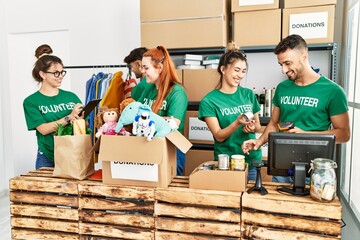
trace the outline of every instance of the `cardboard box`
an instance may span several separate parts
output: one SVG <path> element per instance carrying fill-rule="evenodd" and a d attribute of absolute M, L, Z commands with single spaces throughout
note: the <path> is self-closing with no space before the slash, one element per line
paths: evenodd
<path fill-rule="evenodd" d="M 279 7 L 279 0 L 232 0 L 231 5 L 231 12 L 248 11 L 260 10 L 271 9 L 278 9 Z"/>
<path fill-rule="evenodd" d="M 195 0 L 197 1 L 189 0 L 140 0 L 140 18 L 142 22 L 148 21 L 152 21 L 175 20 L 180 20 L 194 18 L 200 18 L 217 17 L 225 15 L 230 14 L 230 0 Z"/>
<path fill-rule="evenodd" d="M 178 131 L 174 131 L 165 137 L 156 137 L 151 141 L 147 141 L 147 138 L 134 136 L 115 136 L 105 135 L 101 136 L 100 145 L 99 158 L 102 162 L 103 183 L 109 184 L 132 185 L 139 186 L 162 187 L 167 187 L 176 174 L 176 147 L 185 153 L 191 148 L 192 144 Z"/>
<path fill-rule="evenodd" d="M 324 43 L 333 42 L 334 38 L 334 31 L 335 9 L 335 5 L 326 5 L 328 6 L 314 7 L 283 9 L 283 23 L 282 38 L 292 34 L 296 34 L 301 35 L 305 39 L 308 44 L 315 43 Z"/>
<path fill-rule="evenodd" d="M 183 74 L 182 69 L 176 69 L 176 72 L 180 82 L 183 84 Z"/>
<path fill-rule="evenodd" d="M 184 69 L 183 72 L 183 83 L 188 96 L 188 101 L 199 101 L 209 92 L 215 89 L 220 80 L 220 76 L 216 69 Z"/>
<path fill-rule="evenodd" d="M 250 46 L 277 45 L 281 38 L 281 9 L 276 9 L 274 10 L 251 11 L 245 12 L 238 12 L 234 13 L 234 41 L 239 47 Z"/>
<path fill-rule="evenodd" d="M 317 6 L 330 5 L 334 5 L 336 4 L 336 0 L 283 0 L 284 2 L 284 8 L 295 8 L 302 7 Z"/>
<path fill-rule="evenodd" d="M 191 149 L 187 152 L 186 156 L 186 160 L 184 170 L 184 174 L 185 176 L 189 176 L 194 170 L 197 167 L 205 162 L 212 161 L 214 160 L 214 151 L 212 150 L 205 150 L 195 149 Z"/>
<path fill-rule="evenodd" d="M 236 191 L 240 191 L 242 192 L 246 190 L 246 185 L 248 181 L 248 167 L 246 163 L 245 171 L 217 170 L 195 170 L 190 174 L 189 179 L 189 188 L 198 189 L 217 190 Z M 213 161 L 214 164 L 217 165 L 218 161 Z"/>
<path fill-rule="evenodd" d="M 227 18 L 223 16 L 219 17 L 182 20 L 174 20 L 151 22 L 141 22 L 141 46 L 149 48 L 153 48 L 157 46 L 162 45 L 169 49 L 195 48 L 214 47 L 225 47 L 229 38 L 229 32 L 228 28 L 229 24 Z"/>
<path fill-rule="evenodd" d="M 200 144 L 214 144 L 214 141 L 213 136 L 211 132 L 208 128 L 205 122 L 202 121 L 198 119 L 198 111 L 187 111 L 186 114 L 185 122 L 184 127 L 184 135 L 190 142 Z"/>

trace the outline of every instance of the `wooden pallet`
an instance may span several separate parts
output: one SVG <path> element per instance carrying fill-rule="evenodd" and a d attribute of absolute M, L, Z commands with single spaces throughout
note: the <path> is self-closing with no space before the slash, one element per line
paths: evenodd
<path fill-rule="evenodd" d="M 107 185 L 100 182 L 88 181 L 84 181 L 79 184 L 79 216 L 80 220 L 79 224 L 81 239 L 144 239 L 149 240 L 154 239 L 154 188 L 139 187 L 123 186 Z"/>
<path fill-rule="evenodd" d="M 231 192 L 208 190 L 191 189 L 187 188 L 188 184 L 188 177 L 176 177 L 169 188 L 155 188 L 155 239 L 165 240 L 196 239 L 202 240 L 209 239 L 240 239 L 240 214 L 241 192 Z"/>
<path fill-rule="evenodd" d="M 254 193 L 250 194 L 244 193 L 242 199 L 242 225 L 241 229 L 243 238 L 269 239 L 284 239 L 288 240 L 307 239 L 316 240 L 341 239 L 341 205 L 338 199 L 328 203 L 323 203 L 315 201 L 308 196 L 304 197 L 291 196 L 279 193 L 276 189 L 279 185 L 273 184 L 265 186 L 269 194 L 262 196 L 258 193 Z"/>
<path fill-rule="evenodd" d="M 79 218 L 78 211 L 78 180 L 56 178 L 52 176 L 52 168 L 42 168 L 44 169 L 32 171 L 28 173 L 11 179 L 10 182 L 10 206 L 12 233 L 12 239 L 80 239 L 78 234 L 79 232 L 78 222 Z"/>

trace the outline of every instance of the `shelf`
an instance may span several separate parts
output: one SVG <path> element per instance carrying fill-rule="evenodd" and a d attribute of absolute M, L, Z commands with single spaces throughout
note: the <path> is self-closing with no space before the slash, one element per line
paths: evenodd
<path fill-rule="evenodd" d="M 193 48 L 175 49 L 168 49 L 169 54 L 171 55 L 175 55 L 194 54 L 223 54 L 227 48 L 221 47 L 217 48 Z"/>
<path fill-rule="evenodd" d="M 269 52 L 273 52 L 276 46 L 274 45 L 267 45 L 265 46 L 256 46 L 240 47 L 240 50 L 244 51 L 246 53 L 254 53 Z M 320 43 L 318 44 L 308 44 L 308 47 L 309 51 L 315 51 L 332 50 L 335 48 L 337 48 L 337 43 Z"/>

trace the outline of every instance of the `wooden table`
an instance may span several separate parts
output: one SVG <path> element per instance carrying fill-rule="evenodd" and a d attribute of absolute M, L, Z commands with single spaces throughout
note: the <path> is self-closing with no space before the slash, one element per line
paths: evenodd
<path fill-rule="evenodd" d="M 297 197 L 279 194 L 276 190 L 277 185 L 271 183 L 265 184 L 270 194 L 263 196 L 255 192 L 251 194 L 235 192 L 192 189 L 188 189 L 188 177 L 176 177 L 168 188 L 156 188 L 107 185 L 99 181 L 82 181 L 52 177 L 52 168 L 44 168 L 21 175 L 10 180 L 10 187 L 12 239 L 158 239 L 165 240 L 201 239 L 278 239 L 341 239 L 341 206 L 338 198 L 330 203 L 316 202 L 309 197 Z"/>

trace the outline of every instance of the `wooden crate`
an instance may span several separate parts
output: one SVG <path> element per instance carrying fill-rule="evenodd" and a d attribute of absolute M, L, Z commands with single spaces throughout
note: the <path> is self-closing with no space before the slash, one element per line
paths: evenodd
<path fill-rule="evenodd" d="M 279 185 L 274 183 L 265 186 L 269 193 L 263 196 L 256 192 L 250 194 L 244 193 L 242 199 L 242 224 L 241 229 L 243 238 L 258 239 L 285 239 L 289 240 L 306 239 L 316 240 L 341 239 L 341 205 L 338 199 L 328 203 L 324 203 L 318 202 L 310 198 L 310 196 L 302 197 L 292 196 L 279 193 L 276 189 Z"/>
<path fill-rule="evenodd" d="M 29 172 L 23 175 L 10 179 L 10 206 L 12 233 L 12 239 L 80 239 L 78 234 L 79 232 L 78 222 L 79 218 L 78 211 L 78 180 L 65 179 L 57 178 L 52 176 L 53 168 L 42 168 L 42 169 Z"/>
<path fill-rule="evenodd" d="M 154 238 L 154 188 L 107 185 L 100 182 L 90 181 L 82 181 L 79 185 L 79 216 L 80 220 L 79 224 L 81 239 L 144 239 L 149 240 Z"/>
<path fill-rule="evenodd" d="M 240 239 L 241 232 L 240 229 L 240 220 L 241 192 L 232 192 L 208 190 L 188 189 L 188 177 L 184 176 L 182 177 L 176 177 L 169 188 L 155 188 L 155 239 L 164 240 L 172 240 L 197 239 L 201 240 L 210 239 Z"/>

